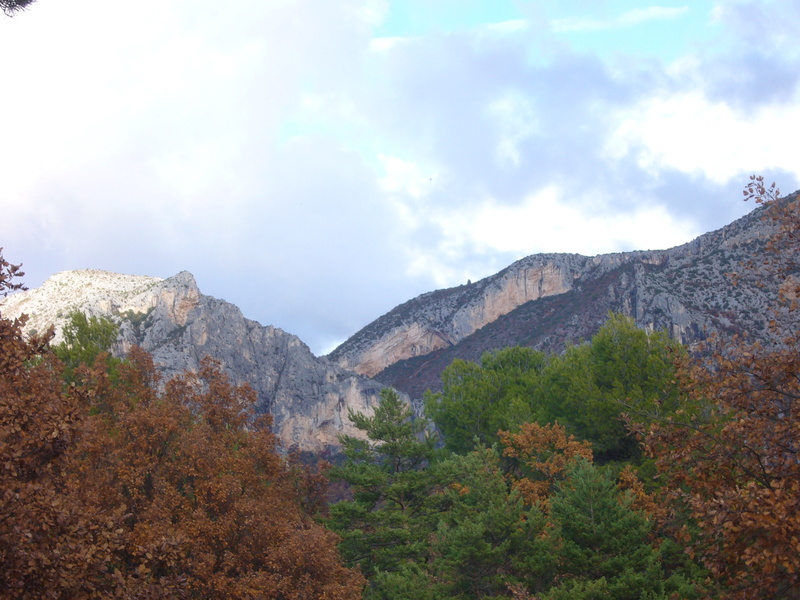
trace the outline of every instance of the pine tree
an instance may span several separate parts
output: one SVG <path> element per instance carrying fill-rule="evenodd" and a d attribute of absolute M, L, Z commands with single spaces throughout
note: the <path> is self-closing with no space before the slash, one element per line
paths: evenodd
<path fill-rule="evenodd" d="M 551 515 L 560 532 L 561 546 L 559 572 L 566 582 L 548 593 L 546 597 L 552 599 L 568 598 L 577 600 L 602 597 L 618 600 L 637 600 L 648 595 L 659 598 L 664 592 L 664 576 L 657 551 L 649 542 L 650 523 L 643 515 L 631 509 L 631 499 L 621 495 L 613 479 L 587 461 L 579 460 L 568 470 L 566 479 L 560 482 L 551 498 Z"/>
<path fill-rule="evenodd" d="M 435 533 L 432 537 L 432 560 L 428 567 L 446 598 L 485 598 L 506 596 L 510 585 L 520 584 L 532 591 L 546 589 L 555 573 L 555 555 L 552 535 L 543 513 L 538 507 L 526 506 L 521 495 L 510 487 L 501 470 L 499 453 L 493 448 L 481 448 L 465 456 L 454 456 L 437 467 L 440 479 L 447 482 L 447 510 L 442 513 Z"/>
<path fill-rule="evenodd" d="M 368 578 L 381 571 L 391 572 L 400 569 L 403 565 L 417 562 L 427 555 L 427 536 L 433 527 L 435 496 L 431 494 L 437 485 L 428 467 L 435 454 L 435 437 L 429 434 L 427 421 L 414 418 L 413 411 L 391 388 L 382 389 L 380 402 L 372 416 L 350 412 L 350 418 L 359 430 L 366 434 L 366 439 L 347 436 L 341 437 L 342 449 L 347 462 L 332 471 L 331 478 L 341 480 L 352 486 L 353 499 L 337 503 L 331 507 L 330 527 L 342 536 L 340 548 L 343 557 L 350 566 L 359 566 Z"/>

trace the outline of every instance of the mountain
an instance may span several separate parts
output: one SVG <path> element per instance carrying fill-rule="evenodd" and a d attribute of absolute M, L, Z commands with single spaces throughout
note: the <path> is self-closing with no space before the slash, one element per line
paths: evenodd
<path fill-rule="evenodd" d="M 482 353 L 512 345 L 522 345 L 552 352 L 561 352 L 567 344 L 589 339 L 600 327 L 611 310 L 633 317 L 638 326 L 650 330 L 666 330 L 672 337 L 691 347 L 714 332 L 725 337 L 737 334 L 764 341 L 771 340 L 768 308 L 774 305 L 779 281 L 770 286 L 758 285 L 766 270 L 756 277 L 743 265 L 762 256 L 765 242 L 773 227 L 761 218 L 763 210 L 758 209 L 727 226 L 670 250 L 625 252 L 588 257 L 575 254 L 537 254 L 519 260 L 498 273 L 474 283 L 424 294 L 401 305 L 362 329 L 327 356 L 333 362 L 396 388 L 418 399 L 426 389 L 440 390 L 439 374 L 455 359 L 479 360 Z"/>
<path fill-rule="evenodd" d="M 224 369 L 235 383 L 249 383 L 258 394 L 257 411 L 272 413 L 275 431 L 285 449 L 294 448 L 319 454 L 338 449 L 337 434 L 358 434 L 348 419 L 348 409 L 369 412 L 377 403 L 382 385 L 315 356 L 300 339 L 279 329 L 247 319 L 236 306 L 201 293 L 192 275 L 185 271 L 167 279 L 123 275 L 96 270 L 66 271 L 52 276 L 39 288 L 14 294 L 0 301 L 0 312 L 6 318 L 25 313 L 31 317 L 26 329 L 43 331 L 51 324 L 57 325 L 56 343 L 61 339 L 60 331 L 72 310 L 79 310 L 91 316 L 111 316 L 121 327 L 115 354 L 123 354 L 136 343 L 153 355 L 155 363 L 167 378 L 188 369 L 196 371 L 202 358 L 208 355 L 220 360 Z"/>
<path fill-rule="evenodd" d="M 727 226 L 673 249 L 606 254 L 590 257 L 573 254 L 537 254 L 519 260 L 498 273 L 477 282 L 424 294 L 400 305 L 361 330 L 326 357 L 315 357 L 298 337 L 245 318 L 236 306 L 201 293 L 192 275 L 185 271 L 167 279 L 122 275 L 94 270 L 56 273 L 39 288 L 0 299 L 0 311 L 5 317 L 30 314 L 28 329 L 42 331 L 54 323 L 59 331 L 71 310 L 112 318 L 121 326 L 115 353 L 122 355 L 135 343 L 151 353 L 166 378 L 197 366 L 206 354 L 218 359 L 234 382 L 250 384 L 258 394 L 257 411 L 271 413 L 282 446 L 317 453 L 336 452 L 339 434 L 359 435 L 348 419 L 348 409 L 368 412 L 377 404 L 380 388 L 389 384 L 417 401 L 427 389 L 440 389 L 440 372 L 456 358 L 478 361 L 484 352 L 518 344 L 556 353 L 595 334 L 611 311 L 630 315 L 642 329 L 662 329 L 690 347 L 714 332 L 724 337 L 739 334 L 765 342 L 775 341 L 768 323 L 781 281 L 769 281 L 767 271 L 742 268 L 749 261 L 757 267 L 772 226 L 761 219 L 762 210 L 758 209 Z M 776 316 L 781 325 L 792 325 L 791 313 Z"/>

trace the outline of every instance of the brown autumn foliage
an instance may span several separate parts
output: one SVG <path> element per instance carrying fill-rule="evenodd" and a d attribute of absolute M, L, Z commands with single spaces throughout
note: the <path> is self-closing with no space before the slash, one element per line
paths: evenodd
<path fill-rule="evenodd" d="M 336 548 L 338 538 L 311 518 L 324 491 L 319 478 L 279 457 L 267 417 L 255 422 L 249 415 L 255 398 L 250 388 L 232 386 L 217 364 L 206 360 L 199 373 L 188 373 L 161 386 L 150 356 L 136 348 L 112 382 L 101 356 L 92 368 L 84 367 L 80 385 L 65 385 L 61 366 L 47 349 L 48 337 L 25 339 L 21 332 L 22 322 L 0 319 L 0 589 L 16 598 L 191 598 L 204 599 L 251 598 L 283 600 L 360 598 L 363 580 L 359 573 L 342 567 Z M 0 274 L 0 291 L 8 289 L 8 278 Z"/>
<path fill-rule="evenodd" d="M 800 598 L 800 400 L 800 335 L 789 330 L 781 343 L 769 348 L 740 341 L 727 345 L 713 344 L 706 359 L 681 366 L 679 375 L 683 391 L 696 408 L 667 421 L 654 424 L 644 437 L 647 453 L 655 458 L 673 509 L 669 524 L 691 554 L 703 562 L 720 586 L 719 597 L 735 599 L 764 598 Z M 776 187 L 766 188 L 761 178 L 753 178 L 744 195 L 766 205 L 765 215 L 776 223 L 775 236 L 767 243 L 768 260 L 751 262 L 748 268 L 759 274 L 768 272 L 782 282 L 781 304 L 775 310 L 796 310 L 791 292 L 798 289 L 793 281 L 800 244 L 800 201 L 798 197 L 780 198 Z"/>
<path fill-rule="evenodd" d="M 79 398 L 69 390 L 64 390 L 60 367 L 46 351 L 52 333 L 26 339 L 21 332 L 26 319 L 5 319 L 0 316 L 0 589 L 14 598 L 60 598 L 78 588 L 85 573 L 97 566 L 91 548 L 102 546 L 106 532 L 97 526 L 100 521 L 87 515 L 80 505 L 64 493 L 69 475 L 66 471 L 66 455 L 76 436 L 83 412 Z M 22 287 L 11 280 L 21 274 L 19 267 L 10 265 L 0 256 L 0 295 Z"/>
<path fill-rule="evenodd" d="M 498 432 L 501 443 L 504 447 L 502 456 L 518 460 L 522 468 L 521 476 L 513 477 L 513 485 L 520 493 L 527 503 L 547 508 L 547 501 L 553 483 L 564 478 L 567 469 L 571 463 L 580 457 L 592 462 L 593 456 L 590 442 L 580 441 L 573 436 L 566 433 L 566 428 L 557 423 L 542 425 L 535 423 L 526 423 L 521 426 L 518 433 L 503 431 Z"/>
<path fill-rule="evenodd" d="M 83 375 L 92 393 L 94 414 L 86 418 L 85 434 L 76 445 L 72 470 L 86 475 L 75 481 L 75 493 L 106 511 L 121 515 L 122 542 L 112 553 L 115 570 L 95 575 L 97 589 L 124 588 L 132 597 L 241 598 L 357 598 L 362 587 L 358 575 L 341 566 L 336 549 L 337 537 L 316 523 L 302 508 L 296 474 L 277 453 L 268 416 L 254 422 L 248 414 L 256 398 L 251 388 L 232 386 L 217 364 L 207 358 L 198 373 L 188 373 L 167 383 L 163 393 L 158 393 L 159 381 L 150 356 L 136 348 L 120 368 L 120 383 L 112 383 L 101 363 Z"/>

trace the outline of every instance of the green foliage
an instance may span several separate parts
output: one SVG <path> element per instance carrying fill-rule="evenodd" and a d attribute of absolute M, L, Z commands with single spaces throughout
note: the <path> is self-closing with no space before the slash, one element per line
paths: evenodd
<path fill-rule="evenodd" d="M 520 494 L 510 489 L 500 467 L 500 456 L 495 448 L 481 448 L 465 456 L 454 456 L 437 466 L 439 477 L 448 484 L 445 493 L 447 503 L 432 539 L 432 558 L 428 567 L 446 598 L 483 598 L 505 596 L 510 584 L 524 584 L 529 591 L 546 588 L 555 573 L 556 565 L 553 542 L 545 516 L 537 507 L 525 506 Z"/>
<path fill-rule="evenodd" d="M 497 431 L 515 428 L 522 423 L 537 419 L 539 415 L 535 404 L 537 377 L 548 362 L 545 354 L 528 348 L 516 347 L 485 354 L 482 358 L 481 365 L 457 359 L 441 374 L 444 387 L 443 393 L 425 395 L 426 414 L 432 419 L 443 434 L 446 449 L 463 454 L 473 450 L 476 445 L 492 445 L 498 441 Z"/>
<path fill-rule="evenodd" d="M 443 593 L 432 576 L 426 569 L 424 563 L 404 563 L 397 570 L 389 572 L 385 571 L 378 572 L 370 581 L 370 587 L 365 596 L 371 600 L 448 600 L 448 596 Z"/>
<path fill-rule="evenodd" d="M 596 458 L 601 462 L 612 460 L 628 460 L 640 457 L 639 445 L 634 438 L 628 435 L 620 414 L 625 411 L 637 416 L 673 412 L 678 406 L 678 389 L 675 383 L 675 360 L 684 355 L 686 351 L 663 332 L 646 332 L 637 328 L 630 318 L 612 314 L 590 343 L 571 348 L 562 356 L 551 360 L 543 375 L 541 390 L 547 409 L 547 420 L 563 423 L 574 436 L 591 442 Z"/>
<path fill-rule="evenodd" d="M 331 506 L 329 526 L 343 537 L 340 546 L 343 558 L 352 566 L 358 565 L 368 577 L 380 571 L 395 571 L 424 557 L 427 551 L 427 536 L 432 527 L 437 497 L 431 493 L 436 485 L 428 466 L 435 454 L 436 437 L 428 434 L 428 422 L 414 418 L 412 409 L 399 398 L 397 392 L 389 388 L 382 390 L 380 403 L 372 416 L 350 412 L 350 418 L 357 427 L 366 434 L 367 440 L 346 435 L 340 438 L 346 462 L 331 472 L 331 478 L 341 480 L 352 486 L 353 499 Z"/>
<path fill-rule="evenodd" d="M 70 381 L 74 380 L 76 369 L 81 365 L 93 366 L 96 358 L 101 354 L 109 352 L 117 338 L 119 328 L 111 319 L 104 317 L 88 317 L 83 313 L 77 310 L 68 314 L 69 320 L 63 331 L 63 341 L 53 347 L 54 354 L 64 363 L 66 380 Z M 106 362 L 113 373 L 120 360 L 109 357 Z"/>
<path fill-rule="evenodd" d="M 621 495 L 614 481 L 606 473 L 584 460 L 578 460 L 568 472 L 567 478 L 558 485 L 551 501 L 551 515 L 561 534 L 560 567 L 561 577 L 568 577 L 568 581 L 548 594 L 548 598 L 572 598 L 577 599 L 603 597 L 625 600 L 635 600 L 650 594 L 660 598 L 664 591 L 664 574 L 660 564 L 658 552 L 648 541 L 650 523 L 643 515 L 631 509 L 631 500 Z"/>
<path fill-rule="evenodd" d="M 674 380 L 674 361 L 685 354 L 683 348 L 662 332 L 646 332 L 636 327 L 632 319 L 612 314 L 590 343 L 569 347 L 562 356 L 548 356 L 527 348 L 509 348 L 484 356 L 479 364 L 456 360 L 442 374 L 443 390 L 440 394 L 426 394 L 426 412 L 443 434 L 446 449 L 465 454 L 479 444 L 489 445 L 498 441 L 497 430 L 515 431 L 524 422 L 536 422 L 542 425 L 557 421 L 567 428 L 567 432 L 590 442 L 599 461 L 637 459 L 640 455 L 638 444 L 627 432 L 621 416 L 623 412 L 639 415 L 671 412 L 677 408 L 678 392 Z"/>

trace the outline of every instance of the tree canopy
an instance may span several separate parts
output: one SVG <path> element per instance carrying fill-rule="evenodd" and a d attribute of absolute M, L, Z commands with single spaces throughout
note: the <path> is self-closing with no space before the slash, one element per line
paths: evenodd
<path fill-rule="evenodd" d="M 742 340 L 710 343 L 702 359 L 685 365 L 678 374 L 684 394 L 704 408 L 661 420 L 648 429 L 638 428 L 649 454 L 655 458 L 672 510 L 665 521 L 674 536 L 705 564 L 722 587 L 721 597 L 739 599 L 759 597 L 796 598 L 800 589 L 800 389 L 800 335 L 792 328 L 781 331 L 782 340 L 770 347 Z M 800 199 L 797 194 L 782 199 L 775 186 L 765 187 L 762 178 L 752 177 L 744 196 L 766 206 L 765 216 L 774 225 L 774 235 L 767 241 L 767 257 L 755 257 L 745 268 L 753 269 L 756 274 L 771 271 L 780 283 L 778 311 L 797 311 L 798 284 L 796 262 L 800 247 Z"/>
<path fill-rule="evenodd" d="M 657 406 L 662 413 L 677 409 L 679 391 L 674 382 L 674 363 L 686 351 L 663 332 L 647 332 L 636 327 L 632 319 L 612 313 L 607 321 L 589 343 L 568 347 L 563 355 L 549 355 L 527 348 L 508 348 L 484 355 L 479 364 L 456 359 L 442 374 L 443 392 L 426 395 L 426 412 L 442 432 L 447 450 L 463 453 L 473 450 L 475 443 L 490 445 L 498 442 L 498 430 L 513 430 L 524 423 L 536 422 L 542 425 L 557 421 L 578 438 L 590 442 L 597 457 L 602 461 L 630 459 L 641 454 L 636 440 L 629 436 L 622 416 L 623 412 L 642 414 Z"/>

